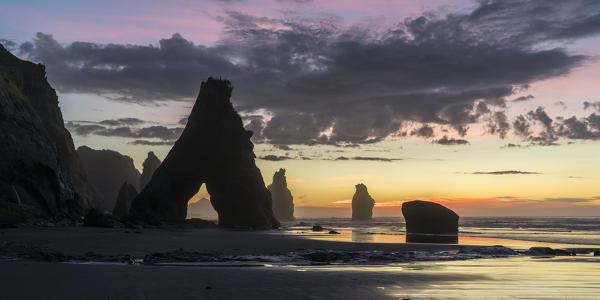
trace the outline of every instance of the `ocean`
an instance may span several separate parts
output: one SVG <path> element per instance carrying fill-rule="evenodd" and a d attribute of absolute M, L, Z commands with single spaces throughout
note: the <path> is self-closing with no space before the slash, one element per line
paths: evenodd
<path fill-rule="evenodd" d="M 482 245 L 501 245 L 516 248 L 526 248 L 534 246 L 553 246 L 557 247 L 580 246 L 600 246 L 600 218 L 596 217 L 461 217 L 459 223 L 459 244 Z M 310 238 L 329 240 L 346 241 L 365 243 L 396 243 L 405 241 L 405 224 L 403 218 L 375 218 L 369 222 L 355 222 L 347 218 L 329 218 L 325 219 L 299 219 L 295 221 L 283 223 L 283 228 L 292 233 Z M 328 230 L 320 232 L 312 232 L 312 225 L 320 225 Z M 329 230 L 333 230 L 341 234 L 329 234 Z"/>

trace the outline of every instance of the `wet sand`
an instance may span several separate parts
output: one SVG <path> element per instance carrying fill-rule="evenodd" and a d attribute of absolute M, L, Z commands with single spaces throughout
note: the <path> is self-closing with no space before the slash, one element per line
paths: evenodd
<path fill-rule="evenodd" d="M 376 265 L 329 264 L 325 265 L 295 265 L 262 263 L 186 265 L 182 264 L 156 265 L 80 262 L 47 262 L 20 260 L 5 260 L 0 263 L 0 287 L 2 299 L 283 299 L 481 299 L 514 298 L 545 299 L 586 298 L 595 299 L 600 292 L 600 258 L 588 255 L 571 257 L 532 257 L 520 255 L 503 258 L 443 261 L 407 262 Z M 74 228 L 21 228 L 0 230 L 0 244 L 17 243 L 52 249 L 72 254 L 91 252 L 106 254 L 128 254 L 140 257 L 152 252 L 173 250 L 178 248 L 217 252 L 234 255 L 253 254 L 265 254 L 310 249 L 361 251 L 412 251 L 433 252 L 457 250 L 465 245 L 418 244 L 392 243 L 362 243 L 315 239 L 312 232 L 303 237 L 283 231 L 248 232 L 217 229 L 107 229 L 78 227 Z M 473 246 L 468 249 L 479 249 L 483 246 Z"/>

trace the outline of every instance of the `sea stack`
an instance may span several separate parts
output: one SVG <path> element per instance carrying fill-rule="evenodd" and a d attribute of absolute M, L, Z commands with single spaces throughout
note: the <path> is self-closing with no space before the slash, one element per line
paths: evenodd
<path fill-rule="evenodd" d="M 140 172 L 135 168 L 134 163 L 132 158 L 112 150 L 96 150 L 86 146 L 80 146 L 77 150 L 89 182 L 93 186 L 96 193 L 96 201 L 91 205 L 96 209 L 102 212 L 112 212 L 115 207 L 119 192 L 124 182 L 129 182 L 137 191 L 140 178 Z"/>
<path fill-rule="evenodd" d="M 165 222 L 181 222 L 186 218 L 187 204 L 191 197 L 198 192 L 201 185 L 205 183 L 213 206 L 219 215 L 219 226 L 263 229 L 280 227 L 272 211 L 271 194 L 265 186 L 260 170 L 255 166 L 253 145 L 250 139 L 252 132 L 245 130 L 240 116 L 234 109 L 230 99 L 233 87 L 229 81 L 211 78 L 201 84 L 200 91 L 185 128 L 182 134 L 159 167 L 155 171 L 150 181 L 135 199 L 130 210 L 130 215 L 133 219 L 151 224 Z"/>
<path fill-rule="evenodd" d="M 138 194 L 138 192 L 134 186 L 127 182 L 124 182 L 119 191 L 115 206 L 113 212 L 112 212 L 114 216 L 119 218 L 124 217 L 129 215 L 129 211 L 133 200 Z"/>
<path fill-rule="evenodd" d="M 287 183 L 285 174 L 286 170 L 282 168 L 276 171 L 273 176 L 273 180 L 272 184 L 267 187 L 271 193 L 272 202 L 272 206 L 273 212 L 276 218 L 281 221 L 290 221 L 294 220 L 294 208 L 293 197 L 290 191 L 287 187 Z"/>
<path fill-rule="evenodd" d="M 359 221 L 367 221 L 372 219 L 372 210 L 374 206 L 375 202 L 373 198 L 369 194 L 365 185 L 361 183 L 355 186 L 356 190 L 354 195 L 352 199 L 352 220 Z"/>
<path fill-rule="evenodd" d="M 56 93 L 46 80 L 45 66 L 21 60 L 14 56 L 0 44 L 0 223 L 16 223 L 35 218 L 79 218 L 88 211 L 89 205 L 94 199 L 93 189 L 88 185 L 70 134 L 65 128 Z"/>
<path fill-rule="evenodd" d="M 407 242 L 457 242 L 459 216 L 453 211 L 440 204 L 432 202 L 417 200 L 403 203 L 402 208 L 402 212 L 405 218 L 407 238 Z M 437 237 L 434 235 L 442 235 Z"/>
<path fill-rule="evenodd" d="M 161 162 L 152 151 L 149 151 L 147 157 L 143 163 L 143 171 L 140 178 L 139 188 L 142 189 L 147 185 L 156 169 L 160 166 Z"/>

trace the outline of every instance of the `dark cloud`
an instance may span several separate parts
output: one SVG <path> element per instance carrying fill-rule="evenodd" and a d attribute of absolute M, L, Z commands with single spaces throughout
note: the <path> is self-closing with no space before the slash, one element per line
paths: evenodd
<path fill-rule="evenodd" d="M 510 125 L 507 120 L 507 117 L 504 112 L 494 112 L 490 117 L 488 124 L 488 129 L 489 133 L 494 134 L 498 134 L 500 138 L 504 139 L 510 128 Z"/>
<path fill-rule="evenodd" d="M 425 124 L 418 129 L 412 131 L 411 134 L 411 135 L 415 135 L 421 137 L 429 138 L 434 136 L 434 133 L 433 128 Z"/>
<path fill-rule="evenodd" d="M 137 145 L 156 146 L 171 146 L 173 145 L 175 141 L 158 141 L 140 140 L 135 140 L 131 142 L 130 143 L 130 144 Z"/>
<path fill-rule="evenodd" d="M 119 118 L 121 119 L 117 119 L 105 120 L 101 121 L 98 123 L 103 125 L 110 126 L 115 126 L 130 125 L 128 126 L 135 125 L 139 125 L 146 122 L 137 118 Z"/>
<path fill-rule="evenodd" d="M 376 157 L 366 157 L 362 156 L 348 157 L 341 156 L 334 159 L 337 160 L 344 160 L 344 161 L 348 160 L 367 161 L 372 161 L 389 162 L 398 161 L 403 159 L 396 158 Z"/>
<path fill-rule="evenodd" d="M 76 134 L 80 136 L 86 136 L 95 132 L 101 130 L 105 129 L 105 127 L 100 125 L 94 124 L 76 124 L 71 122 L 67 122 L 69 123 L 65 124 L 67 128 L 74 132 Z"/>
<path fill-rule="evenodd" d="M 290 157 L 286 155 L 284 156 L 270 155 L 266 155 L 264 156 L 258 157 L 258 159 L 272 161 L 281 161 L 293 159 L 295 158 L 291 157 Z"/>
<path fill-rule="evenodd" d="M 600 32 L 598 24 L 600 1 L 550 1 L 482 1 L 472 13 L 439 16 L 432 13 L 400 21 L 396 25 L 376 31 L 361 25 L 343 26 L 333 18 L 316 20 L 272 19 L 231 12 L 218 18 L 225 26 L 223 38 L 212 46 L 195 45 L 177 33 L 153 46 L 117 44 L 104 45 L 82 42 L 61 45 L 50 35 L 39 33 L 33 41 L 19 45 L 20 56 L 46 64 L 50 81 L 62 93 L 81 92 L 108 95 L 117 101 L 143 102 L 175 100 L 190 101 L 196 94 L 201 81 L 210 75 L 230 78 L 236 87 L 233 101 L 240 112 L 250 112 L 262 109 L 272 114 L 272 118 L 250 120 L 255 141 L 280 145 L 299 144 L 357 144 L 374 143 L 401 131 L 404 122 L 417 122 L 452 127 L 460 136 L 465 136 L 470 126 L 499 108 L 505 107 L 507 98 L 536 81 L 563 75 L 587 60 L 586 56 L 569 54 L 565 49 L 548 47 Z M 505 123 L 496 123 L 494 131 L 502 136 Z"/>
<path fill-rule="evenodd" d="M 531 100 L 535 98 L 533 95 L 529 95 L 525 96 L 522 96 L 517 98 L 511 101 L 514 102 L 523 102 Z"/>
<path fill-rule="evenodd" d="M 180 127 L 170 128 L 165 126 L 159 125 L 138 128 L 134 126 L 120 126 L 118 125 L 128 124 L 137 125 L 145 122 L 138 119 L 132 118 L 125 118 L 116 120 L 105 120 L 97 123 L 81 121 L 69 121 L 64 125 L 73 133 L 82 136 L 86 136 L 91 134 L 108 137 L 119 137 L 137 139 L 131 143 L 141 145 L 145 143 L 148 145 L 160 145 L 161 143 L 170 144 L 180 136 L 184 128 Z M 153 139 L 161 141 L 144 141 L 140 139 Z"/>
<path fill-rule="evenodd" d="M 461 139 L 450 138 L 446 135 L 445 134 L 442 138 L 435 141 L 433 142 L 442 145 L 462 145 L 470 143 L 467 140 Z"/>
<path fill-rule="evenodd" d="M 600 101 L 596 102 L 591 102 L 585 101 L 584 104 L 584 109 L 592 108 L 593 109 L 598 110 L 596 111 L 600 112 Z"/>
<path fill-rule="evenodd" d="M 182 125 L 186 125 L 188 121 L 188 117 L 184 117 L 186 118 L 181 118 L 178 122 L 178 124 Z"/>
<path fill-rule="evenodd" d="M 474 172 L 470 174 L 475 174 L 480 175 L 478 174 L 491 175 L 512 175 L 531 174 L 541 174 L 537 172 L 518 171 L 516 170 L 507 170 L 505 171 L 501 171 L 481 172 Z"/>

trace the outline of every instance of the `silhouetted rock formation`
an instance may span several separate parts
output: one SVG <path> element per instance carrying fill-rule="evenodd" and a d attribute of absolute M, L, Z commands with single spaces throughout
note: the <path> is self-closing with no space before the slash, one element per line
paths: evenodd
<path fill-rule="evenodd" d="M 404 216 L 406 225 L 407 242 L 457 242 L 459 216 L 453 211 L 439 204 L 432 202 L 417 200 L 403 203 L 402 208 L 402 212 Z M 447 235 L 449 238 L 425 236 L 430 234 L 443 235 Z"/>
<path fill-rule="evenodd" d="M 0 223 L 8 222 L 12 223 L 38 217 L 71 217 L 78 218 L 87 211 L 89 202 L 95 197 L 93 191 L 86 181 L 86 177 L 74 148 L 71 136 L 65 128 L 56 93 L 46 80 L 45 67 L 40 64 L 36 64 L 18 59 L 0 45 Z"/>
<path fill-rule="evenodd" d="M 129 215 L 129 211 L 132 202 L 134 198 L 138 195 L 138 191 L 136 190 L 134 186 L 127 182 L 124 182 L 119 191 L 116 203 L 113 211 L 113 215 L 119 218 Z"/>
<path fill-rule="evenodd" d="M 218 214 L 214 209 L 209 199 L 202 198 L 198 201 L 193 203 L 188 204 L 188 210 L 187 214 L 188 218 L 198 218 L 208 220 L 214 220 L 218 219 Z"/>
<path fill-rule="evenodd" d="M 112 212 L 115 206 L 120 188 L 124 182 L 130 182 L 136 189 L 140 179 L 139 171 L 135 168 L 134 163 L 132 158 L 112 150 L 97 150 L 84 146 L 80 146 L 77 150 L 87 176 L 89 183 L 93 186 L 96 193 L 96 202 L 91 204 L 95 208 L 104 212 Z"/>
<path fill-rule="evenodd" d="M 139 187 L 141 191 L 150 181 L 155 170 L 160 166 L 161 162 L 155 155 L 152 151 L 149 151 L 146 159 L 143 163 L 143 170 L 140 179 Z"/>
<path fill-rule="evenodd" d="M 273 180 L 272 184 L 267 187 L 271 193 L 272 203 L 272 209 L 275 216 L 278 220 L 285 221 L 289 221 L 294 220 L 294 208 L 293 197 L 290 191 L 287 187 L 287 183 L 285 173 L 285 169 L 281 168 L 280 170 L 275 172 L 273 176 Z"/>
<path fill-rule="evenodd" d="M 352 220 L 372 220 L 372 210 L 374 206 L 375 202 L 369 194 L 365 185 L 363 183 L 355 185 L 356 191 L 352 199 Z"/>
<path fill-rule="evenodd" d="M 209 78 L 202 85 L 184 131 L 163 162 L 155 172 L 151 180 L 134 201 L 130 213 L 133 218 L 147 223 L 180 222 L 186 218 L 187 202 L 199 189 L 201 184 L 205 183 L 213 205 L 219 216 L 219 225 L 225 227 L 277 228 L 279 223 L 272 213 L 271 196 L 254 161 L 253 144 L 249 141 L 252 133 L 244 129 L 241 118 L 234 109 L 230 101 L 232 87 L 229 81 Z"/>

